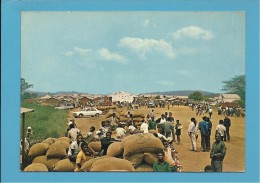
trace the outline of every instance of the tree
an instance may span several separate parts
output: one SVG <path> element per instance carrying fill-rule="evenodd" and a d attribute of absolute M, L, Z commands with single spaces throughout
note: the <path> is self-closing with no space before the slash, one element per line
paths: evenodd
<path fill-rule="evenodd" d="M 240 96 L 241 100 L 245 100 L 245 75 L 238 75 L 234 76 L 234 77 L 227 81 L 223 81 L 224 85 L 222 91 L 226 91 L 228 93 L 234 94 L 238 94 Z"/>
<path fill-rule="evenodd" d="M 22 79 L 21 77 L 21 94 L 24 94 L 25 90 L 26 90 L 33 87 L 33 85 L 32 84 L 28 84 L 23 77 Z"/>
<path fill-rule="evenodd" d="M 196 101 L 199 101 L 203 99 L 203 95 L 199 92 L 197 91 L 192 93 L 187 97 L 190 99 L 192 99 Z"/>

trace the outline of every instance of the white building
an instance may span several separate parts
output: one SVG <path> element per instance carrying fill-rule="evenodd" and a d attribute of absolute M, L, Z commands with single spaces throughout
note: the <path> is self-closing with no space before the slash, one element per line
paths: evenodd
<path fill-rule="evenodd" d="M 127 102 L 132 103 L 134 99 L 135 95 L 127 93 L 128 92 L 119 91 L 121 92 L 118 92 L 111 94 L 112 100 L 112 102 L 119 102 L 117 101 L 122 102 Z"/>

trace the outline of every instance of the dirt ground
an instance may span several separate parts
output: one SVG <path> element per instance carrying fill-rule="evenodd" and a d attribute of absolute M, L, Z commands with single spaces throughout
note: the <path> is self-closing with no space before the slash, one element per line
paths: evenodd
<path fill-rule="evenodd" d="M 175 149 L 178 151 L 180 161 L 183 167 L 183 172 L 203 172 L 205 166 L 210 164 L 209 152 L 198 152 L 190 151 L 190 141 L 187 130 L 190 122 L 190 117 L 195 117 L 199 123 L 202 119 L 202 116 L 196 116 L 195 111 L 193 111 L 187 106 L 170 106 L 169 110 L 166 108 L 154 108 L 155 115 L 155 119 L 159 118 L 162 113 L 167 112 L 173 112 L 173 116 L 176 122 L 177 118 L 183 125 L 181 140 L 181 145 L 174 144 Z M 230 134 L 231 138 L 230 142 L 225 142 L 227 150 L 225 158 L 223 164 L 223 172 L 245 172 L 245 118 L 239 117 L 230 117 L 231 123 Z M 75 118 L 72 117 L 72 112 L 79 110 L 80 109 L 74 109 L 68 112 L 70 113 L 70 119 L 74 119 L 77 126 L 81 131 L 84 136 L 89 130 L 90 126 L 94 126 L 98 129 L 102 120 L 105 119 L 105 115 L 100 115 L 99 117 Z M 211 145 L 214 140 L 214 136 L 216 127 L 220 119 L 224 119 L 224 115 L 217 115 L 217 111 L 213 110 L 212 125 Z M 151 109 L 142 106 L 139 110 L 146 114 L 150 113 Z M 200 144 L 201 140 L 200 134 L 196 145 L 200 151 Z M 118 111 L 127 111 L 126 108 L 119 108 Z"/>

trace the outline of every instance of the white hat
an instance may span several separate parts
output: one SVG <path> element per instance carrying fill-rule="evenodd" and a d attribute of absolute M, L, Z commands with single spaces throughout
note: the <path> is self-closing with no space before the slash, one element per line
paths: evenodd
<path fill-rule="evenodd" d="M 29 126 L 26 128 L 29 130 L 33 129 Z"/>
<path fill-rule="evenodd" d="M 71 121 L 69 121 L 68 123 L 68 127 L 69 126 L 74 123 Z"/>

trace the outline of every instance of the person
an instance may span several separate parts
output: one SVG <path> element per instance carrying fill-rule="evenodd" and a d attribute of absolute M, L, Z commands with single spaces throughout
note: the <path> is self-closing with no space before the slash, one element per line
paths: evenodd
<path fill-rule="evenodd" d="M 143 120 L 142 119 L 142 123 L 140 127 L 140 130 L 144 132 L 142 133 L 149 133 L 148 129 L 149 127 L 149 125 Z"/>
<path fill-rule="evenodd" d="M 140 130 L 131 125 L 130 127 L 129 125 L 129 134 L 133 134 L 142 133 L 144 132 Z"/>
<path fill-rule="evenodd" d="M 169 163 L 167 162 L 165 162 L 164 157 L 165 155 L 163 151 L 162 152 L 158 152 L 157 155 L 158 161 L 156 161 L 153 165 L 153 172 L 171 172 L 171 168 Z"/>
<path fill-rule="evenodd" d="M 107 155 L 107 150 L 110 144 L 114 143 L 115 142 L 117 141 L 113 138 L 111 138 L 111 134 L 112 135 L 110 131 L 106 133 L 106 137 L 103 137 L 101 140 L 101 149 L 102 153 L 100 154 L 105 155 Z"/>
<path fill-rule="evenodd" d="M 157 127 L 159 133 L 164 134 L 163 128 L 164 124 L 166 121 L 165 115 L 163 114 L 161 114 L 161 118 L 157 119 L 158 122 Z"/>
<path fill-rule="evenodd" d="M 76 161 L 76 165 L 74 171 L 76 172 L 81 171 L 81 168 L 84 163 L 90 158 L 87 157 L 92 157 L 94 158 L 99 154 L 97 153 L 90 147 L 88 145 L 84 140 L 81 144 L 81 149 L 77 156 Z"/>
<path fill-rule="evenodd" d="M 225 115 L 224 121 L 224 125 L 226 129 L 226 135 L 224 137 L 224 141 L 230 141 L 230 136 L 229 129 L 231 125 L 231 122 L 230 117 L 229 119 L 227 115 Z"/>
<path fill-rule="evenodd" d="M 102 121 L 101 124 L 101 126 L 99 130 L 101 131 L 102 135 L 102 137 L 105 137 L 107 132 L 111 130 L 109 124 L 109 122 L 107 121 Z"/>
<path fill-rule="evenodd" d="M 130 126 L 134 124 L 133 121 L 133 116 L 134 115 L 130 114 L 128 119 L 127 122 L 127 126 Z"/>
<path fill-rule="evenodd" d="M 151 119 L 152 117 L 155 118 L 154 111 L 153 109 L 152 109 L 149 115 Z"/>
<path fill-rule="evenodd" d="M 76 129 L 73 123 L 71 124 L 70 125 L 70 129 L 68 133 L 68 137 L 71 139 L 71 143 L 72 142 L 76 141 L 77 137 L 77 136 L 80 132 L 80 131 L 77 127 Z"/>
<path fill-rule="evenodd" d="M 169 112 L 169 117 L 167 118 L 167 122 L 168 121 L 172 122 L 173 127 L 174 125 L 174 118 L 172 112 Z M 175 141 L 175 133 L 173 129 L 172 131 L 172 135 L 174 143 Z"/>
<path fill-rule="evenodd" d="M 172 134 L 173 138 L 174 139 L 175 139 L 174 136 L 174 127 L 173 122 L 167 120 L 164 124 L 163 129 L 163 130 L 165 133 L 166 138 L 171 137 Z"/>
<path fill-rule="evenodd" d="M 118 125 L 118 121 L 119 121 L 115 113 L 113 113 L 110 119 L 110 122 L 111 130 L 115 130 L 116 129 Z"/>
<path fill-rule="evenodd" d="M 188 134 L 190 138 L 191 144 L 191 151 L 196 151 L 197 153 L 197 144 L 196 146 L 197 141 L 196 137 L 197 131 L 196 133 L 197 127 L 196 129 L 197 122 L 195 118 L 193 117 L 192 116 L 191 121 L 188 128 Z"/>
<path fill-rule="evenodd" d="M 208 133 L 206 137 L 206 151 L 209 152 L 210 150 L 210 139 L 212 127 L 212 121 L 211 123 L 209 116 L 208 118 L 207 116 L 206 121 L 208 125 Z"/>
<path fill-rule="evenodd" d="M 221 141 L 221 135 L 218 133 L 216 133 L 215 137 L 215 141 L 212 146 L 211 153 L 210 151 L 211 165 L 212 167 L 214 172 L 222 172 L 222 168 L 223 162 L 226 152 L 226 148 L 225 144 Z"/>
<path fill-rule="evenodd" d="M 88 143 L 94 139 L 95 131 L 95 127 L 93 126 L 91 126 L 89 131 L 86 135 L 84 139 L 87 143 Z"/>
<path fill-rule="evenodd" d="M 175 125 L 176 132 L 175 133 L 177 137 L 177 144 L 180 144 L 180 138 L 181 134 L 182 124 L 178 121 L 180 120 L 176 120 L 176 127 Z"/>
<path fill-rule="evenodd" d="M 77 135 L 77 140 L 71 143 L 69 147 L 68 153 L 68 157 L 70 160 L 71 161 L 76 162 L 76 160 L 77 156 L 81 149 L 80 148 L 81 143 L 83 139 L 83 136 L 80 134 Z"/>
<path fill-rule="evenodd" d="M 156 130 L 156 120 L 155 122 L 154 117 L 151 117 L 148 122 L 149 122 L 148 130 Z"/>
<path fill-rule="evenodd" d="M 209 111 L 209 118 L 211 119 L 213 112 L 212 108 L 211 107 L 207 110 Z"/>
<path fill-rule="evenodd" d="M 223 120 L 219 120 L 219 123 L 216 127 L 216 133 L 219 133 L 221 136 L 221 141 L 224 141 L 224 139 L 226 132 L 226 127 L 222 124 L 224 123 Z"/>
<path fill-rule="evenodd" d="M 124 138 L 126 134 L 126 130 L 123 128 L 121 124 L 119 124 L 115 131 L 116 131 L 116 137 L 120 139 Z"/>
<path fill-rule="evenodd" d="M 169 141 L 163 141 L 164 148 L 163 151 L 164 149 L 165 158 L 165 162 L 167 162 L 171 165 L 170 166 L 172 172 L 176 172 L 178 167 L 177 166 L 175 162 L 176 156 L 177 156 L 175 152 L 177 151 L 173 150 L 175 149 L 171 147 L 169 143 Z"/>
<path fill-rule="evenodd" d="M 211 165 L 206 165 L 204 169 L 204 172 L 213 172 L 213 169 Z"/>
<path fill-rule="evenodd" d="M 203 152 L 206 152 L 206 138 L 208 134 L 208 123 L 206 121 L 206 116 L 205 116 L 201 119 L 203 119 L 199 124 L 199 126 L 198 127 L 201 133 L 201 148 Z"/>

